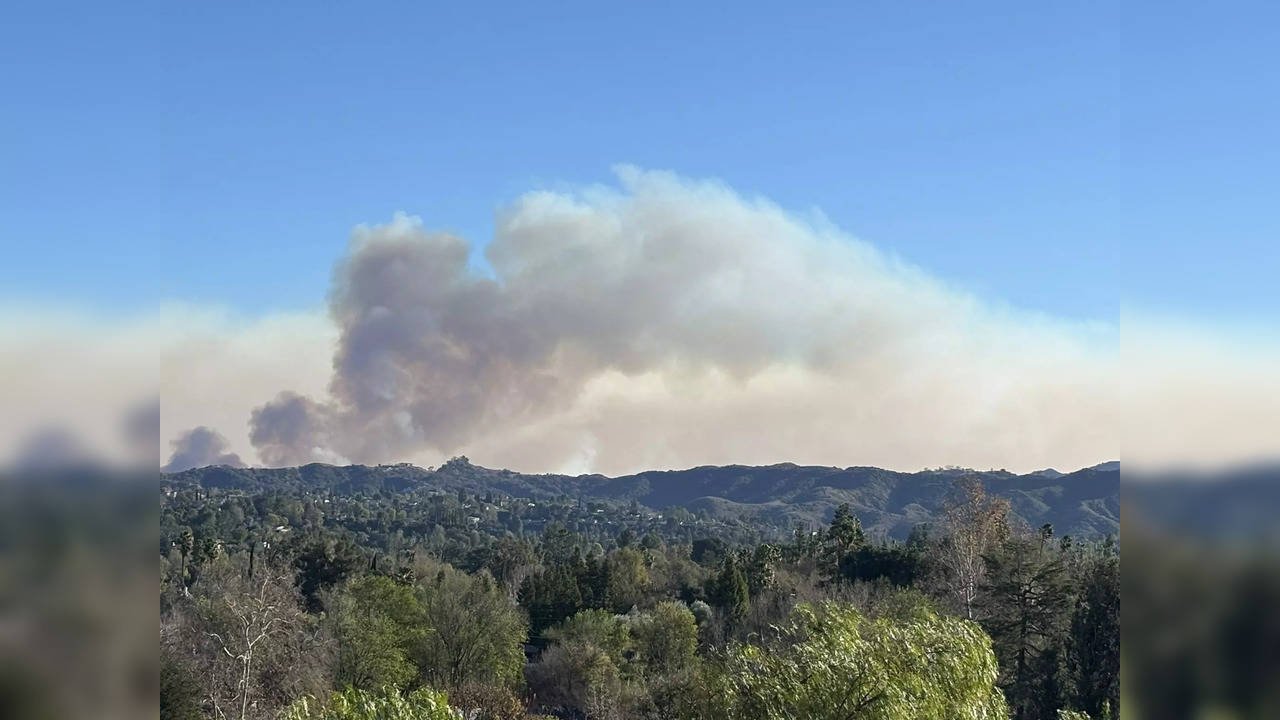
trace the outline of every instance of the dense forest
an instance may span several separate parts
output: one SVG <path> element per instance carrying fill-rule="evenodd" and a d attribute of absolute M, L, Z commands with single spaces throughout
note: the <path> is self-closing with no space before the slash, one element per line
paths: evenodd
<path fill-rule="evenodd" d="M 1115 534 L 1058 532 L 1051 523 L 1033 524 L 986 475 L 957 471 L 938 474 L 926 518 L 902 537 L 866 527 L 884 518 L 857 504 L 839 503 L 819 522 L 780 527 L 779 515 L 723 515 L 674 504 L 657 511 L 637 498 L 527 482 L 490 483 L 462 458 L 441 469 L 471 480 L 450 485 L 416 481 L 404 466 L 358 474 L 294 468 L 265 475 L 222 467 L 163 476 L 161 484 L 161 718 L 326 718 L 1004 718 L 1119 717 L 1119 545 Z M 1047 476 L 1068 495 L 1081 492 L 1064 476 Z"/>
<path fill-rule="evenodd" d="M 872 467 L 805 466 L 788 463 L 765 466 L 703 466 L 681 470 L 651 471 L 616 477 L 594 475 L 533 474 L 481 467 L 460 456 L 436 468 L 422 468 L 410 464 L 334 466 L 320 463 L 284 468 L 204 467 L 168 475 L 168 482 L 175 487 L 198 486 L 255 493 L 274 489 L 343 495 L 442 491 L 484 495 L 490 492 L 538 501 L 565 498 L 611 504 L 634 503 L 656 510 L 688 511 L 709 522 L 740 524 L 749 532 L 774 540 L 787 539 L 797 524 L 824 525 L 839 505 L 849 504 L 857 513 L 869 537 L 905 540 L 916 527 L 934 520 L 951 486 L 962 476 L 980 481 L 987 490 L 1009 500 L 1012 515 L 1032 528 L 1051 523 L 1059 533 L 1091 538 L 1119 533 L 1119 463 L 1111 462 L 1067 474 L 1048 469 L 1022 475 L 1005 471 L 940 468 L 907 473 Z"/>

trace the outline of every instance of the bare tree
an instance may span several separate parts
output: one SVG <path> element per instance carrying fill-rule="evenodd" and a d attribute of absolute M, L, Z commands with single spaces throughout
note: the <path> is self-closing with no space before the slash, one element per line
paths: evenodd
<path fill-rule="evenodd" d="M 208 632 L 209 636 L 216 641 L 218 648 L 239 666 L 239 678 L 237 692 L 240 707 L 239 720 L 248 720 L 248 710 L 253 692 L 252 675 L 254 654 L 263 643 L 284 634 L 296 621 L 298 611 L 293 599 L 280 592 L 278 586 L 282 579 L 267 574 L 255 583 L 248 592 L 229 594 L 223 598 L 222 603 L 233 619 L 233 625 L 226 633 Z M 214 699 L 220 717 L 227 717 Z"/>
<path fill-rule="evenodd" d="M 175 658 L 181 658 L 200 683 L 206 712 L 220 720 L 247 720 L 270 717 L 296 696 L 321 690 L 329 684 L 330 658 L 316 623 L 310 621 L 301 611 L 300 600 L 287 569 L 265 568 L 250 582 L 243 567 L 221 558 L 192 588 L 193 596 L 175 611 L 171 620 L 170 643 Z"/>
<path fill-rule="evenodd" d="M 939 559 L 945 574 L 945 582 L 949 591 L 957 600 L 968 619 L 973 620 L 973 608 L 986 572 L 985 554 L 997 543 L 1008 537 L 1009 502 L 1003 498 L 988 496 L 980 480 L 971 475 L 957 481 L 952 493 L 943 506 L 943 528 L 946 535 L 941 542 Z"/>

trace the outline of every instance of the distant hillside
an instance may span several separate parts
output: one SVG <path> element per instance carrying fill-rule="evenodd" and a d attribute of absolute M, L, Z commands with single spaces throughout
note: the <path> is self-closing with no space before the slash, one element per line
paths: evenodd
<path fill-rule="evenodd" d="M 290 489 L 341 494 L 376 494 L 424 488 L 475 493 L 494 492 L 533 499 L 563 497 L 623 503 L 632 501 L 655 510 L 676 506 L 721 519 L 739 518 L 781 526 L 826 524 L 839 503 L 849 503 L 871 535 L 905 538 L 915 526 L 932 521 L 953 484 L 965 475 L 978 478 L 991 493 L 1008 498 L 1015 514 L 1033 528 L 1050 522 L 1060 536 L 1096 537 L 1119 532 L 1119 463 L 1108 463 L 1066 474 L 1048 470 L 1019 476 L 1005 471 L 939 470 L 904 473 L 869 467 L 842 468 L 781 464 L 766 466 L 707 466 L 675 471 L 649 471 L 627 476 L 529 474 L 483 468 L 458 457 L 435 470 L 406 465 L 340 467 L 320 464 L 275 469 L 214 466 L 163 475 L 165 482 L 255 492 Z"/>
<path fill-rule="evenodd" d="M 1275 521 L 1280 515 L 1280 461 L 1258 461 L 1253 463 L 1211 472 L 1191 469 L 1127 475 L 1124 490 L 1127 511 L 1134 527 L 1176 534 L 1180 537 L 1206 541 L 1254 544 L 1274 548 L 1280 541 L 1280 525 Z"/>

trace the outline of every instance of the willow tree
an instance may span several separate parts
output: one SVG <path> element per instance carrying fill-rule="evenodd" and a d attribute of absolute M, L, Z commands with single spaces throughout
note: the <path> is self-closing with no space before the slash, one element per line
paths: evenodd
<path fill-rule="evenodd" d="M 912 720 L 925 717 L 943 720 L 1003 720 L 1009 716 L 1002 692 L 996 687 L 997 665 L 989 637 L 974 623 L 955 617 L 942 617 L 922 608 L 901 619 L 869 619 L 850 606 L 829 601 L 818 606 L 798 605 L 790 620 L 765 647 L 748 644 L 732 647 L 716 662 L 707 663 L 698 692 L 691 694 L 687 716 L 720 720 L 806 718 L 846 718 L 852 720 Z"/>

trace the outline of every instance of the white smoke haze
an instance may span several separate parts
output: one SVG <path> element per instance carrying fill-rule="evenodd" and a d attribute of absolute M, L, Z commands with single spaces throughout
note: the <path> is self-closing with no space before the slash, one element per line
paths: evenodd
<path fill-rule="evenodd" d="M 416 462 L 428 466 L 460 453 L 481 464 L 520 470 L 620 473 L 706 464 L 794 462 L 842 466 L 866 464 L 905 470 L 950 465 L 1029 471 L 1049 466 L 1072 469 L 1119 457 L 1128 464 L 1230 461 L 1274 453 L 1280 417 L 1280 351 L 1273 327 L 1250 335 L 1142 316 L 1088 324 L 1012 309 L 972 296 L 831 227 L 824 219 L 791 214 L 764 200 L 743 198 L 722 184 L 622 168 L 617 187 L 529 193 L 501 212 L 486 250 L 488 272 L 469 266 L 470 243 L 400 214 L 384 225 L 358 227 L 335 269 L 327 310 L 244 317 L 216 308 L 173 305 L 126 319 L 16 307 L 0 311 L 1 462 L 40 450 L 120 445 L 146 406 L 160 434 L 149 453 L 171 467 L 236 460 L 251 464 Z"/>
<path fill-rule="evenodd" d="M 357 462 L 436 461 L 458 452 L 479 462 L 531 471 L 573 470 L 612 473 L 710 463 L 874 464 L 907 469 L 948 464 L 1029 470 L 1050 465 L 1074 468 L 1121 456 L 1176 462 L 1198 455 L 1258 454 L 1273 448 L 1265 428 L 1280 417 L 1280 389 L 1268 360 L 1197 349 L 1210 335 L 1174 333 L 1136 323 L 1102 325 L 1063 322 L 982 302 L 815 219 L 798 218 L 763 200 L 745 200 L 723 185 L 623 167 L 618 189 L 592 187 L 578 193 L 532 192 L 501 213 L 486 253 L 492 277 L 468 266 L 469 242 L 427 229 L 420 220 L 399 214 L 387 225 L 357 228 L 334 277 L 329 310 L 339 336 L 327 395 L 307 397 L 288 392 L 253 410 L 251 436 L 261 461 L 275 466 L 338 458 Z M 1211 428 L 1201 419 L 1210 407 L 1223 413 Z"/>
<path fill-rule="evenodd" d="M 282 313 L 249 320 L 218 309 L 183 308 L 166 314 L 182 318 L 159 331 L 168 339 L 161 382 L 161 434 L 165 441 L 166 459 L 173 445 L 195 427 L 207 426 L 227 438 L 227 452 L 236 454 L 247 462 L 254 463 L 248 423 L 252 409 L 281 391 L 313 395 L 324 394 L 329 380 L 337 334 L 333 325 L 323 313 Z"/>
<path fill-rule="evenodd" d="M 22 304 L 0 305 L 0 469 L 54 468 L 62 465 L 107 464 L 116 467 L 158 467 L 158 436 L 156 424 L 157 380 L 165 340 L 149 324 L 121 318 L 90 317 L 76 309 L 39 307 Z"/>

